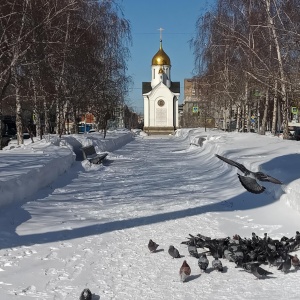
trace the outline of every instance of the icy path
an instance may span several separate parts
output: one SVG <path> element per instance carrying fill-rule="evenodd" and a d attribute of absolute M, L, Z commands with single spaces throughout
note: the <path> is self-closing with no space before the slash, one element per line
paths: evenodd
<path fill-rule="evenodd" d="M 293 214 L 269 196 L 254 196 L 248 193 L 234 194 L 235 190 L 219 188 L 216 184 L 217 180 L 227 181 L 229 187 L 236 172 L 232 172 L 213 157 L 215 148 L 207 147 L 189 147 L 188 141 L 174 142 L 173 138 L 137 139 L 111 154 L 105 165 L 89 167 L 76 162 L 69 172 L 50 188 L 44 190 L 22 208 L 9 211 L 6 216 L 8 224 L 7 238 L 2 242 L 8 246 L 0 252 L 0 299 L 8 300 L 13 299 L 61 299 L 76 300 L 84 287 L 89 287 L 95 295 L 93 299 L 117 299 L 121 300 L 160 299 L 266 299 L 271 295 L 276 299 L 299 299 L 298 285 L 300 273 L 292 272 L 285 276 L 273 268 L 274 276 L 266 280 L 255 280 L 252 275 L 235 268 L 233 264 L 223 261 L 226 268 L 226 273 L 217 273 L 211 270 L 201 275 L 196 259 L 189 257 L 186 246 L 180 244 L 189 233 L 195 234 L 200 233 L 214 237 L 222 237 L 236 233 L 249 237 L 252 231 L 262 235 L 266 231 L 272 235 L 293 234 L 292 230 L 299 222 L 299 215 Z M 179 281 L 178 272 L 184 258 L 192 267 L 192 275 L 189 281 L 183 284 Z M 157 242 L 164 251 L 153 254 L 148 253 L 147 243 L 150 238 Z M 170 244 L 178 248 L 183 258 L 174 260 L 166 253 Z M 16 226 L 16 233 L 8 228 Z M 288 221 L 284 214 L 289 214 Z"/>

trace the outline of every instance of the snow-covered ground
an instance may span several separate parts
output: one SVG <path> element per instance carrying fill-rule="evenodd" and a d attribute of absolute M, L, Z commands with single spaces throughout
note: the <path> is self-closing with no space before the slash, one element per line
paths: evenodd
<path fill-rule="evenodd" d="M 213 271 L 210 264 L 207 273 L 201 273 L 195 258 L 189 256 L 186 245 L 180 243 L 190 235 L 201 234 L 215 238 L 237 235 L 250 238 L 253 231 L 260 236 L 266 233 L 273 238 L 291 237 L 300 229 L 299 184 L 300 149 L 297 141 L 286 141 L 276 137 L 237 133 L 229 133 L 213 130 L 205 132 L 201 129 L 182 129 L 174 136 L 134 136 L 127 132 L 109 133 L 105 141 L 99 133 L 65 136 L 62 141 L 48 136 L 47 140 L 0 152 L 0 204 L 0 299 L 8 300 L 13 299 L 78 299 L 83 288 L 88 287 L 94 295 L 92 299 L 140 299 L 268 299 L 300 299 L 300 292 L 298 286 L 300 273 L 292 270 L 286 275 L 274 267 L 264 266 L 274 274 L 265 280 L 259 280 L 223 258 L 224 273 Z M 215 153 L 243 163 L 247 168 L 256 171 L 261 170 L 283 181 L 283 186 L 264 182 L 267 191 L 258 195 L 247 192 L 241 185 L 236 174 L 238 170 L 216 158 Z M 103 165 L 91 165 L 85 161 L 81 161 L 79 147 L 88 144 L 94 144 L 98 152 L 108 151 L 109 155 Z M 192 271 L 190 279 L 184 283 L 180 282 L 178 271 L 184 259 L 188 261 Z M 180 252 L 182 258 L 172 259 L 168 253 L 168 245 L 174 245 Z M 160 244 L 158 253 L 150 253 L 147 246 L 149 238 Z"/>

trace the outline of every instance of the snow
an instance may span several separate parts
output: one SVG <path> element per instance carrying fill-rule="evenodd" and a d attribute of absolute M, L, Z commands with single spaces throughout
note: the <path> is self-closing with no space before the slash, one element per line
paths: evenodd
<path fill-rule="evenodd" d="M 94 295 L 93 299 L 239 299 L 300 299 L 298 285 L 300 273 L 292 270 L 287 275 L 273 267 L 264 266 L 274 274 L 264 280 L 258 280 L 251 274 L 244 271 L 225 259 L 221 259 L 226 270 L 222 273 L 213 271 L 211 265 L 212 257 L 207 255 L 210 262 L 207 273 L 201 273 L 195 258 L 189 256 L 186 245 L 181 244 L 191 234 L 195 235 L 199 233 L 215 238 L 237 235 L 250 238 L 252 231 L 262 237 L 265 232 L 273 238 L 292 237 L 300 227 L 299 187 L 300 183 L 299 175 L 300 155 L 298 142 L 271 136 L 260 136 L 254 133 L 232 133 L 200 129 L 179 129 L 174 136 L 148 136 L 142 132 L 115 131 L 108 133 L 106 139 L 99 133 L 65 136 L 61 139 L 51 135 L 32 144 L 28 139 L 24 146 L 10 145 L 0 153 L 0 298 L 5 300 L 16 299 L 78 299 L 83 288 L 89 288 Z M 216 158 L 215 153 L 242 163 L 254 172 L 260 170 L 283 181 L 283 186 L 264 182 L 267 191 L 258 195 L 247 192 L 238 181 L 237 169 Z M 108 152 L 107 160 L 102 165 L 92 165 L 80 159 L 80 146 L 94 144 L 97 152 Z M 180 281 L 178 269 L 186 259 L 193 272 L 186 283 Z M 183 257 L 173 260 L 168 253 L 169 245 L 174 245 Z M 157 253 L 150 253 L 147 246 L 150 238 L 160 245 Z"/>

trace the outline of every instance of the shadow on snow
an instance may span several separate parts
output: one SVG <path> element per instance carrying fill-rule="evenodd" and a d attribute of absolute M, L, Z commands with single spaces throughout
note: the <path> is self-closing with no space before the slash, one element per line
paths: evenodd
<path fill-rule="evenodd" d="M 31 218 L 30 214 L 21 207 L 13 208 L 18 211 L 14 213 L 19 216 L 21 212 L 22 217 L 16 224 L 12 223 L 9 231 L 6 225 L 5 231 L 0 230 L 0 249 L 14 247 L 24 245 L 41 244 L 67 240 L 94 235 L 97 235 L 105 233 L 163 222 L 203 214 L 210 212 L 225 212 L 239 210 L 248 210 L 268 205 L 279 200 L 280 195 L 276 198 L 269 194 L 264 193 L 259 195 L 255 195 L 247 192 L 245 192 L 230 199 L 216 203 L 175 211 L 128 219 L 107 222 L 102 224 L 95 224 L 78 228 L 74 228 L 70 230 L 61 230 L 52 232 L 38 233 L 19 236 L 15 231 L 18 225 Z M 300 156 L 295 154 L 276 158 L 269 163 L 273 166 L 278 165 L 280 166 L 285 165 L 285 170 L 288 170 L 295 165 L 300 165 Z M 292 174 L 284 176 L 289 179 L 285 184 L 298 178 L 292 178 Z M 64 186 L 68 182 L 59 180 L 59 185 Z M 266 163 L 261 168 L 268 170 L 270 166 Z"/>

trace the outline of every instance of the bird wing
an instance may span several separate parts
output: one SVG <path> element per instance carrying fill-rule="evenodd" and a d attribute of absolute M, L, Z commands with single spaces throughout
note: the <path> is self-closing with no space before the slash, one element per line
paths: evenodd
<path fill-rule="evenodd" d="M 282 184 L 284 183 L 279 180 L 269 175 L 265 174 L 261 172 L 256 172 L 258 173 L 255 173 L 257 179 L 261 181 L 265 181 L 270 182 L 276 184 Z"/>
<path fill-rule="evenodd" d="M 244 173 L 248 173 L 249 171 L 245 166 L 241 164 L 227 158 L 221 156 L 217 154 L 214 155 L 219 158 L 221 160 L 233 166 L 237 167 L 240 171 Z"/>
<path fill-rule="evenodd" d="M 256 180 L 250 177 L 243 176 L 239 174 L 237 174 L 240 181 L 240 182 L 245 189 L 250 192 L 255 194 L 259 194 L 263 192 L 264 192 L 265 189 L 266 188 L 258 184 Z"/>

